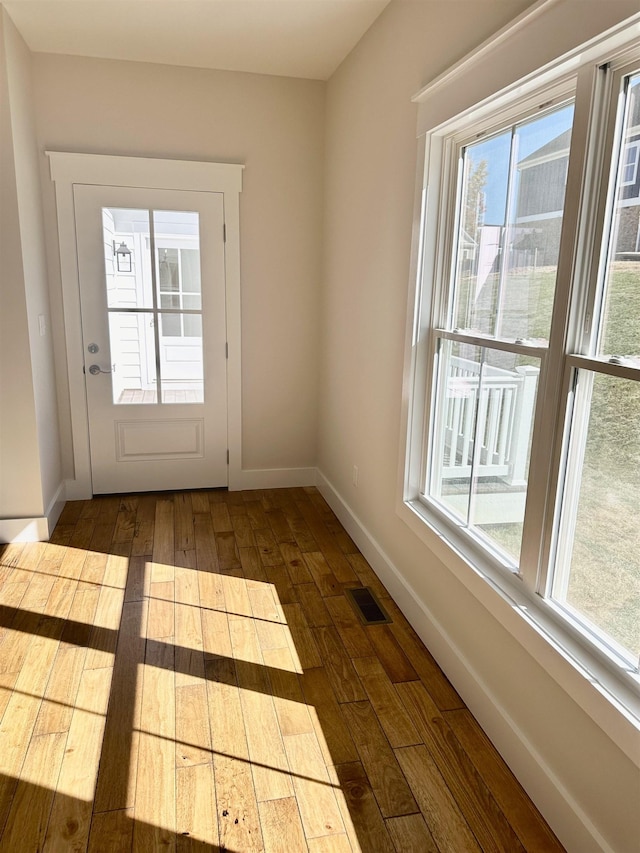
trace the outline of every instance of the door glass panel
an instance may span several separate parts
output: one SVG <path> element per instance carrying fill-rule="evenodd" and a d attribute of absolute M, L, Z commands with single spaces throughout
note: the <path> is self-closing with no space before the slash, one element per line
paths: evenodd
<path fill-rule="evenodd" d="M 103 240 L 105 249 L 105 278 L 112 364 L 111 373 L 114 404 L 199 403 L 204 401 L 203 365 L 202 308 L 199 240 L 199 213 L 185 211 L 154 211 L 113 207 L 102 209 Z M 155 245 L 155 270 L 151 265 L 152 245 Z M 160 402 L 157 393 L 158 386 L 162 389 Z"/>
<path fill-rule="evenodd" d="M 199 240 L 199 217 L 197 213 L 181 211 L 153 211 L 155 237 L 158 292 L 161 309 L 175 309 L 168 313 L 163 310 L 160 319 L 159 351 L 161 383 L 161 399 L 163 403 L 195 403 L 204 401 L 203 370 L 202 309 Z M 182 311 L 196 311 L 200 313 L 186 313 Z"/>
<path fill-rule="evenodd" d="M 573 112 L 573 105 L 568 105 L 466 147 L 463 151 L 463 179 L 456 253 L 455 303 L 453 307 L 453 327 L 511 340 L 520 338 L 548 342 L 556 278 Z"/>
<path fill-rule="evenodd" d="M 113 403 L 117 405 L 128 404 L 151 404 L 157 402 L 156 360 L 154 334 L 154 321 L 152 312 L 120 312 L 110 311 L 109 316 L 109 326 L 113 398 Z"/>
<path fill-rule="evenodd" d="M 640 365 L 640 316 L 629 313 L 632 308 L 640 303 L 640 148 L 640 73 L 628 79 L 626 115 L 619 145 L 620 166 L 618 173 L 614 207 L 609 240 L 609 252 L 605 277 L 603 318 L 598 350 L 598 354 L 607 357 L 618 356 Z"/>
<path fill-rule="evenodd" d="M 441 340 L 437 389 L 438 427 L 435 433 L 430 494 L 467 527 L 509 557 L 516 566 L 519 561 L 527 486 L 532 431 L 540 363 L 538 359 L 488 348 Z"/>

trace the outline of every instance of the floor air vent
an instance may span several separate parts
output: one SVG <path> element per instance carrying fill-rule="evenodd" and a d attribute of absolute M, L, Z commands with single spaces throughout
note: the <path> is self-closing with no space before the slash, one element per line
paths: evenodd
<path fill-rule="evenodd" d="M 345 594 L 353 606 L 362 623 L 366 625 L 373 625 L 390 623 L 392 621 L 370 588 L 366 587 L 360 588 L 350 588 L 345 590 Z"/>

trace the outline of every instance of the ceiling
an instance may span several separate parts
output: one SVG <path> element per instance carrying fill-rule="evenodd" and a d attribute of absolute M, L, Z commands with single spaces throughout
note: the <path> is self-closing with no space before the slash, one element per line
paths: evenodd
<path fill-rule="evenodd" d="M 149 62 L 325 80 L 330 76 L 387 5 L 390 0 L 7 0 L 2 3 L 32 51 Z"/>

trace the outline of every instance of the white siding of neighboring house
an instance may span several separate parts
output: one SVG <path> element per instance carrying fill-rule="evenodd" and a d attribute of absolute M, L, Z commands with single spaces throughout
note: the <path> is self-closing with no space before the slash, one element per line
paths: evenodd
<path fill-rule="evenodd" d="M 135 250 L 135 238 L 132 232 L 117 231 L 113 215 L 109 209 L 102 210 L 105 271 L 105 281 L 109 303 L 125 308 L 133 308 L 139 305 L 138 294 L 143 288 L 137 281 L 136 257 L 140 255 Z M 111 336 L 111 362 L 113 370 L 114 399 L 117 400 L 124 388 L 143 389 L 143 370 L 142 366 L 140 318 L 135 315 L 119 314 L 110 314 Z M 132 251 L 132 273 L 118 273 L 113 248 L 114 241 L 117 247 L 123 240 Z"/>

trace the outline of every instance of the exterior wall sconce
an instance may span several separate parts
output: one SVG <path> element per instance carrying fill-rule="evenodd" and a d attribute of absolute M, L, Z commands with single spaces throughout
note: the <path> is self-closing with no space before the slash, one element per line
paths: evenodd
<path fill-rule="evenodd" d="M 116 257 L 117 271 L 119 272 L 130 273 L 132 270 L 132 253 L 124 241 L 121 242 L 120 246 L 116 248 L 116 242 L 113 240 L 113 252 Z"/>

